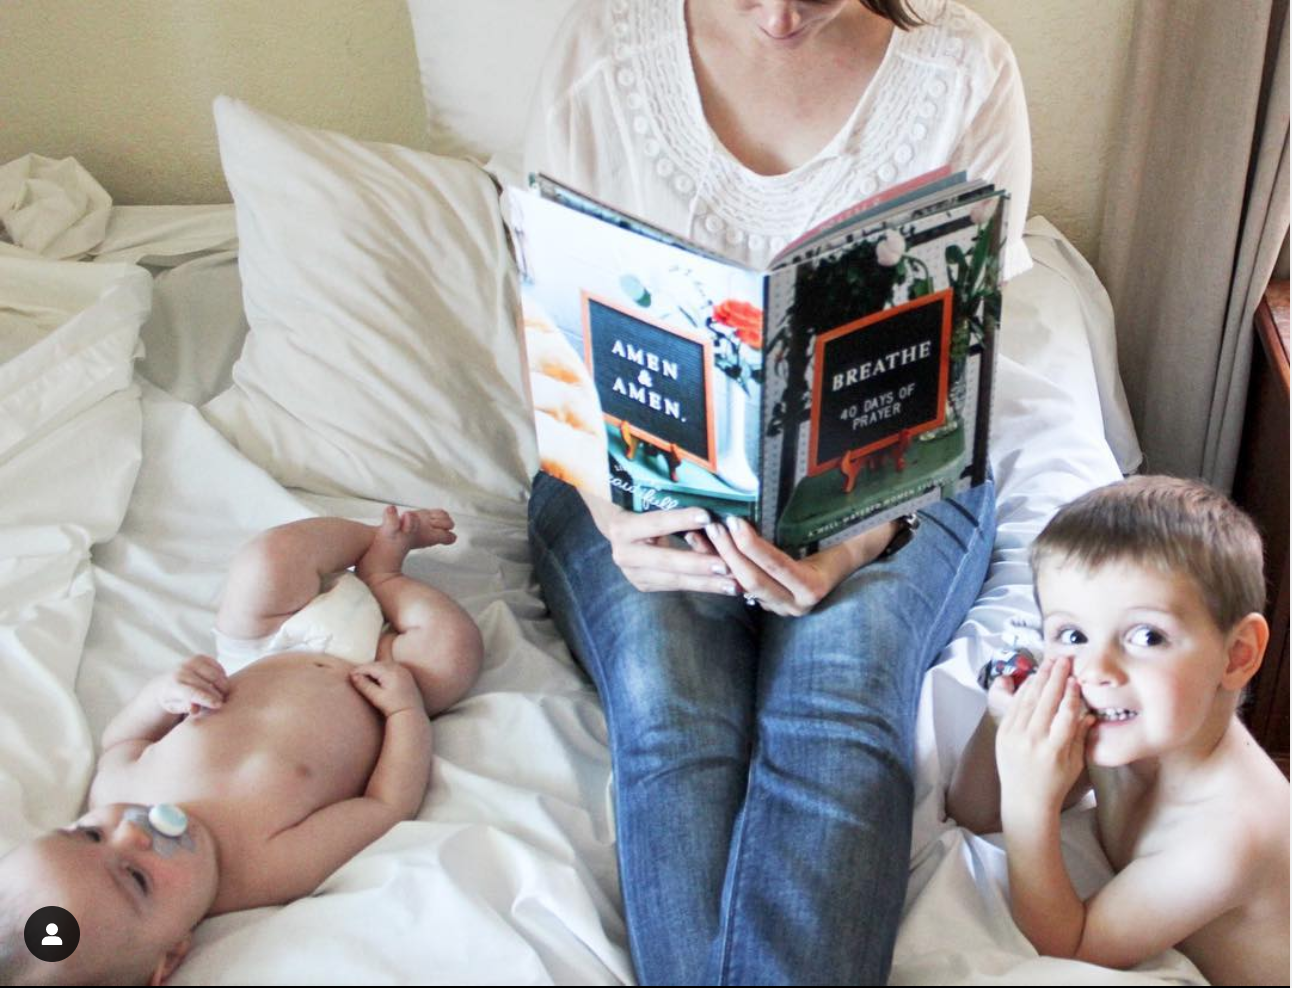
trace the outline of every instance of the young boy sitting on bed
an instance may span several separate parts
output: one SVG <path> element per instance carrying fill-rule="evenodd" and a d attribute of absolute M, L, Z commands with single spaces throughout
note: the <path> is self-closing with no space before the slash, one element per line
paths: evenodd
<path fill-rule="evenodd" d="M 215 625 L 220 662 L 201 655 L 149 683 L 106 728 L 87 813 L 74 824 L 13 850 L 0 864 L 0 914 L 8 922 L 0 953 L 0 983 L 161 983 L 173 972 L 189 948 L 192 930 L 204 916 L 284 902 L 309 894 L 340 865 L 423 805 L 432 760 L 429 716 L 452 706 L 475 681 L 481 662 L 481 635 L 470 617 L 446 595 L 401 574 L 409 550 L 455 541 L 452 519 L 440 509 L 400 513 L 389 507 L 377 527 L 333 518 L 308 519 L 269 530 L 243 548 L 233 562 Z M 78 948 L 62 962 L 45 963 L 26 952 L 22 934 L 27 915 L 47 904 L 65 907 L 76 917 L 82 935 Z"/>
<path fill-rule="evenodd" d="M 1200 484 L 1166 477 L 1140 477 L 1091 492 L 1059 511 L 1031 550 L 1037 598 L 1043 618 L 1045 661 L 1014 695 L 1008 675 L 992 683 L 989 712 L 970 742 L 948 793 L 949 815 L 977 832 L 1004 831 L 1013 917 L 1039 953 L 1129 968 L 1175 945 L 1217 984 L 1287 984 L 1289 976 L 1289 783 L 1235 716 L 1241 691 L 1260 666 L 1270 632 L 1260 612 L 1265 596 L 1260 538 L 1251 521 L 1220 494 Z M 1061 855 L 1059 812 L 1094 785 L 1099 839 L 1117 875 L 1085 902 L 1074 890 Z"/>

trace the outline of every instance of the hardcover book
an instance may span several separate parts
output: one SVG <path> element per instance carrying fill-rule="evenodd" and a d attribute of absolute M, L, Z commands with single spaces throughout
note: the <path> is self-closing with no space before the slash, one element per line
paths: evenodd
<path fill-rule="evenodd" d="M 996 331 L 1001 310 L 999 276 L 1007 192 L 943 169 L 892 189 L 836 215 L 780 250 L 759 272 L 608 207 L 541 175 L 509 194 L 513 242 L 521 275 L 525 343 L 542 469 L 633 511 L 701 505 L 720 516 L 742 515 L 785 551 L 802 556 L 985 480 Z"/>

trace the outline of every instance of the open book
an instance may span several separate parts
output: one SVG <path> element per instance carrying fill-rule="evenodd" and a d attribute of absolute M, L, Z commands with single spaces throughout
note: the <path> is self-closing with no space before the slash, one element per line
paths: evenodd
<path fill-rule="evenodd" d="M 1007 192 L 943 169 L 897 187 L 835 215 L 781 250 L 763 271 L 755 271 L 604 205 L 541 175 L 509 195 L 512 231 L 521 277 L 527 355 L 542 469 L 633 511 L 694 506 L 747 518 L 770 540 L 796 556 L 805 554 L 984 481 Z"/>

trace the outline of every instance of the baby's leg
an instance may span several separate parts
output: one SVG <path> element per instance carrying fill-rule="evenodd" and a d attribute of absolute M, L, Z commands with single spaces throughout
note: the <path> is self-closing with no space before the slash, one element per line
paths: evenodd
<path fill-rule="evenodd" d="M 433 715 L 449 707 L 464 695 L 479 674 L 483 650 L 479 630 L 469 615 L 446 594 L 402 574 L 402 563 L 410 550 L 444 542 L 446 513 L 424 510 L 400 514 L 388 507 L 369 549 L 359 561 L 355 572 L 371 588 L 394 632 L 383 634 L 378 650 L 378 660 L 397 660 L 411 671 L 421 691 L 428 713 Z"/>
<path fill-rule="evenodd" d="M 216 622 L 218 631 L 233 638 L 259 638 L 275 632 L 287 618 L 301 609 L 319 594 L 323 577 L 357 564 L 372 549 L 380 527 L 340 518 L 310 518 L 275 527 L 254 538 L 240 549 L 231 565 Z M 451 518 L 444 512 L 424 512 L 417 546 L 454 542 Z"/>

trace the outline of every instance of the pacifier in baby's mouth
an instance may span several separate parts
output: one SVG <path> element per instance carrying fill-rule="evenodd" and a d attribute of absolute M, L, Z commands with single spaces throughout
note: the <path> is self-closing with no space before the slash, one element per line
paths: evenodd
<path fill-rule="evenodd" d="M 125 818 L 139 829 L 149 834 L 153 851 L 163 857 L 171 857 L 179 848 L 191 852 L 196 850 L 196 845 L 188 830 L 188 819 L 186 813 L 177 805 L 164 803 L 150 806 L 137 805 L 128 807 L 124 812 Z"/>

